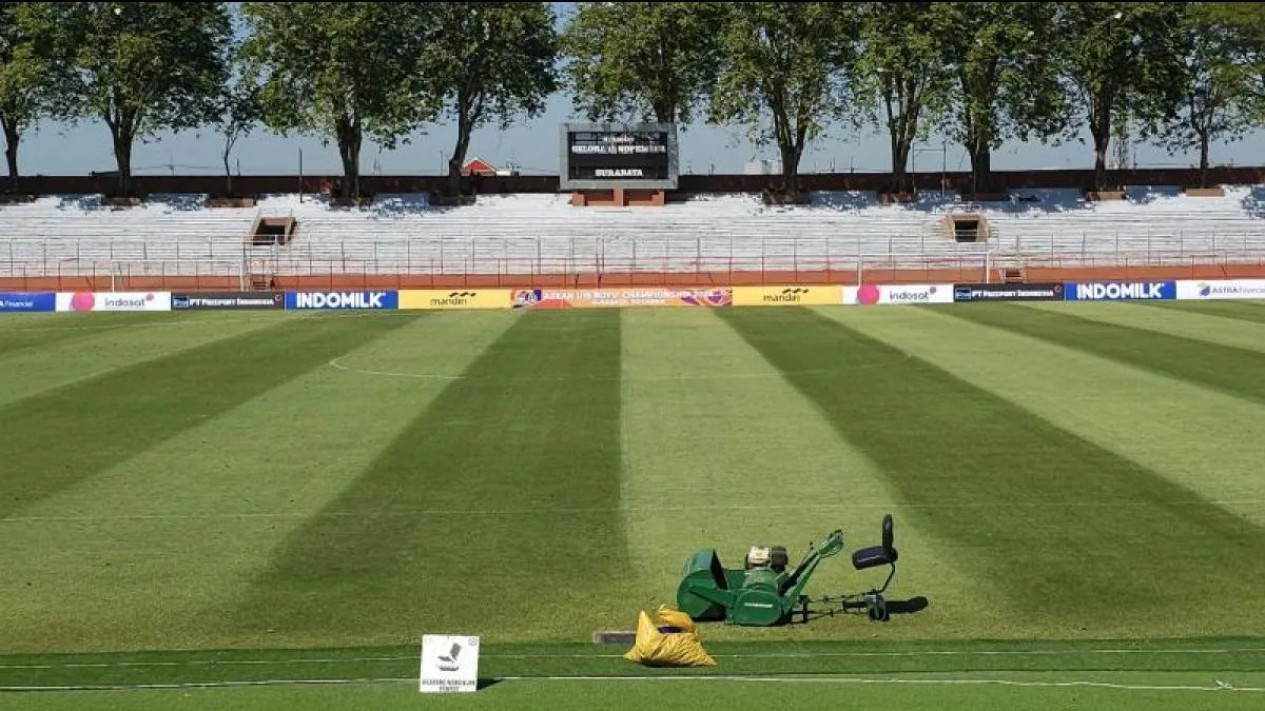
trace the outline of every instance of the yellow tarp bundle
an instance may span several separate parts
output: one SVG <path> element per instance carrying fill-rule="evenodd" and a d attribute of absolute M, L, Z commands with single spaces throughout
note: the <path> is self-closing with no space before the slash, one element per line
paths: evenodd
<path fill-rule="evenodd" d="M 624 655 L 625 659 L 648 666 L 670 666 L 687 667 L 716 666 L 716 661 L 703 649 L 693 620 L 685 613 L 660 606 L 656 614 L 660 621 L 657 625 L 644 610 L 640 612 L 634 647 Z M 681 632 L 660 632 L 659 625 L 678 628 Z"/>

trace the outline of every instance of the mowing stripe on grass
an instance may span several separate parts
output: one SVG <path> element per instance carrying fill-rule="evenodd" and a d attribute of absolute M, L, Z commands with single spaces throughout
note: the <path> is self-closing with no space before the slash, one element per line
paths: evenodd
<path fill-rule="evenodd" d="M 1025 305 L 991 303 L 942 310 L 946 314 L 969 322 L 996 327 L 1085 351 L 1106 358 L 1147 369 L 1258 402 L 1265 402 L 1265 379 L 1251 375 L 1265 370 L 1265 353 L 1159 333 L 1147 329 L 1095 321 L 1075 315 L 1071 309 L 1061 312 L 1031 308 Z"/>
<path fill-rule="evenodd" d="M 64 327 L 82 336 L 45 343 L 41 347 L 23 349 L 0 355 L 0 407 L 52 389 L 85 383 L 122 368 L 135 367 L 220 340 L 266 329 L 282 321 L 295 319 L 292 314 L 281 313 L 234 317 L 227 313 L 204 312 L 179 318 L 167 313 L 153 313 L 145 315 L 148 321 L 125 327 Z"/>
<path fill-rule="evenodd" d="M 1159 309 L 1201 314 L 1256 323 L 1265 323 L 1265 302 L 1222 300 L 1192 301 L 1165 301 L 1143 302 L 1146 306 Z"/>
<path fill-rule="evenodd" d="M 466 377 L 448 382 L 444 391 L 328 508 L 340 512 L 365 511 L 364 517 L 317 516 L 291 535 L 226 620 L 232 631 L 253 638 L 267 628 L 309 644 L 411 642 L 424 630 L 449 630 L 506 638 L 588 637 L 592 630 L 627 618 L 627 610 L 618 596 L 628 572 L 621 520 L 609 511 L 618 505 L 620 478 L 619 418 L 620 316 L 614 309 L 579 312 L 526 312 L 464 372 Z M 459 509 L 473 506 L 514 508 L 523 515 L 488 520 L 453 516 L 379 517 L 371 514 L 398 509 Z M 556 509 L 605 508 L 606 512 L 559 514 Z M 505 380 L 506 373 L 543 376 L 541 380 Z M 542 379 L 569 374 L 575 379 Z"/>
<path fill-rule="evenodd" d="M 964 322 L 933 309 L 843 310 L 839 309 L 821 313 L 899 349 L 908 351 L 963 380 L 1021 406 L 1054 425 L 1143 466 L 1198 495 L 1200 499 L 1182 503 L 1213 504 L 1232 511 L 1261 526 L 1265 526 L 1265 481 L 1259 475 L 1261 450 L 1258 424 L 1265 411 L 1259 404 L 1181 380 L 1070 348 L 997 328 Z M 1233 625 L 1233 614 L 1213 620 L 1183 618 L 1180 623 L 1207 627 L 1221 621 Z M 1151 506 L 1150 502 L 1099 501 L 1103 513 L 1122 506 Z"/>
<path fill-rule="evenodd" d="M 726 566 L 739 566 L 751 543 L 784 544 L 797 563 L 809 539 L 819 540 L 838 527 L 876 537 L 881 507 L 894 501 L 882 476 L 867 458 L 843 442 L 809 399 L 787 384 L 782 374 L 732 330 L 718 323 L 712 310 L 676 309 L 627 309 L 623 315 L 623 436 L 624 458 L 623 513 L 637 573 L 627 592 L 627 626 L 632 627 L 637 609 L 653 610 L 661 603 L 674 604 L 682 564 L 698 549 L 715 547 Z M 856 580 L 843 565 L 823 565 L 814 579 L 813 589 L 835 592 Z M 840 620 L 815 625 L 814 633 L 837 632 Z M 753 376 L 725 380 L 726 372 Z M 708 629 L 709 638 L 725 631 Z"/>
<path fill-rule="evenodd" d="M 1228 318 L 1182 309 L 1157 309 L 1153 307 L 1154 302 L 1116 302 L 1073 304 L 1050 302 L 1023 304 L 1028 308 L 1041 311 L 1072 315 L 1092 322 L 1124 327 L 1246 351 L 1257 354 L 1265 354 L 1265 321 L 1259 322 Z"/>
<path fill-rule="evenodd" d="M 223 339 L 161 359 L 140 363 L 76 385 L 56 389 L 0 407 L 0 451 L 5 452 L 5 476 L 0 479 L 0 518 L 39 501 L 232 408 L 242 402 L 326 362 L 330 358 L 409 322 L 404 319 L 330 319 L 322 320 L 289 320 L 268 329 Z"/>
<path fill-rule="evenodd" d="M 162 648 L 178 638 L 185 647 L 232 646 L 241 640 L 217 636 L 216 612 L 233 602 L 288 534 L 326 506 L 442 391 L 441 383 L 358 377 L 320 366 L 177 435 L 23 512 L 23 516 L 0 520 L 5 546 L 0 548 L 0 627 L 14 635 L 8 649 L 64 650 Z M 473 314 L 433 313 L 357 347 L 343 356 L 358 362 L 393 364 L 425 363 L 427 368 L 461 371 L 516 318 L 508 311 Z M 266 642 L 279 645 L 285 641 L 273 633 Z M 262 511 L 286 516 L 250 516 Z M 374 427 L 347 426 L 371 421 Z"/>
<path fill-rule="evenodd" d="M 58 342 L 86 338 L 100 330 L 125 328 L 152 323 L 156 320 L 154 313 L 110 313 L 106 314 L 68 314 L 22 323 L 26 315 L 7 318 L 0 316 L 0 355 L 16 351 L 39 347 Z M 82 326 L 98 326 L 89 331 Z"/>
<path fill-rule="evenodd" d="M 1190 614 L 1191 599 L 1215 589 L 1219 596 L 1258 598 L 1265 572 L 1243 563 L 1265 556 L 1265 533 L 1127 460 L 1057 428 L 1016 405 L 810 310 L 732 310 L 722 316 L 776 366 L 789 373 L 828 364 L 891 365 L 842 371 L 828 377 L 788 374 L 788 379 L 816 402 L 843 435 L 881 466 L 904 500 L 912 502 L 981 501 L 1017 504 L 972 517 L 914 509 L 907 514 L 960 552 L 973 576 L 989 582 L 997 597 L 978 600 L 998 615 L 990 635 L 1024 632 L 1047 634 L 1077 630 L 1126 637 L 1153 630 L 1170 616 Z M 1032 505 L 1090 498 L 1103 501 L 1153 502 L 1154 506 L 1123 508 L 1108 515 Z"/>

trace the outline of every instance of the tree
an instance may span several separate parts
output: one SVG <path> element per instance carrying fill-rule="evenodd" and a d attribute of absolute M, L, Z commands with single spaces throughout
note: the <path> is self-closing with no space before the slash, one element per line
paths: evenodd
<path fill-rule="evenodd" d="M 434 33 L 426 48 L 424 64 L 426 74 L 434 83 L 434 95 L 443 96 L 447 114 L 457 123 L 457 139 L 448 163 L 448 189 L 453 196 L 461 193 L 461 172 L 467 153 L 472 131 L 494 120 L 503 131 L 517 115 L 537 116 L 544 111 L 546 98 L 557 89 L 556 61 L 558 46 L 552 5 L 544 2 L 435 2 Z"/>
<path fill-rule="evenodd" d="M 439 103 L 421 69 L 424 47 L 431 34 L 432 3 L 342 2 L 317 3 L 249 2 L 242 4 L 242 14 L 252 32 L 241 48 L 247 82 L 258 83 L 264 125 L 282 136 L 294 132 L 317 136 L 325 146 L 332 140 L 337 146 L 345 178 L 338 191 L 341 198 L 360 198 L 360 152 L 365 135 L 389 151 L 409 141 L 408 134 L 437 115 Z"/>
<path fill-rule="evenodd" d="M 1062 41 L 1054 29 L 1056 3 L 1030 2 L 950 2 L 935 3 L 940 12 L 942 61 L 957 83 L 945 112 L 941 117 L 941 130 L 965 147 L 971 166 L 971 192 L 982 193 L 998 189 L 992 175 L 991 154 L 1009 140 L 1028 142 L 1034 139 L 1050 140 L 1064 132 L 1071 121 L 1058 63 L 1051 60 L 1050 48 Z"/>
<path fill-rule="evenodd" d="M 1223 20 L 1217 11 L 1209 12 L 1207 6 L 1222 3 L 1197 3 L 1186 16 L 1182 27 L 1184 56 L 1183 108 L 1176 119 L 1166 124 L 1159 136 L 1161 144 L 1173 151 L 1197 150 L 1199 154 L 1199 188 L 1207 187 L 1210 142 L 1214 139 L 1230 142 L 1239 140 L 1265 116 L 1265 98 L 1256 88 L 1257 73 L 1253 67 L 1254 51 L 1252 37 L 1241 34 L 1235 24 Z"/>
<path fill-rule="evenodd" d="M 1202 2 L 1192 4 L 1201 21 L 1215 23 L 1234 32 L 1241 43 L 1257 59 L 1265 48 L 1265 3 L 1255 2 Z"/>
<path fill-rule="evenodd" d="M 118 190 L 121 195 L 131 194 L 132 154 L 134 143 L 162 132 L 196 128 L 214 111 L 216 98 L 227 76 L 226 53 L 231 32 L 227 4 L 210 2 L 75 2 L 67 3 L 31 3 L 27 16 L 34 31 L 48 33 L 74 68 L 54 88 L 70 119 L 99 118 L 109 127 L 119 176 Z"/>
<path fill-rule="evenodd" d="M 1168 2 L 1060 3 L 1057 26 L 1064 70 L 1072 104 L 1084 115 L 1094 144 L 1095 162 L 1093 190 L 1104 190 L 1107 149 L 1113 133 L 1113 122 L 1128 121 L 1139 127 L 1139 138 L 1150 138 L 1159 126 L 1173 117 L 1182 100 L 1181 34 L 1179 29 L 1183 3 Z"/>
<path fill-rule="evenodd" d="M 260 96 L 260 86 L 243 78 L 239 77 L 225 85 L 216 116 L 215 125 L 225 141 L 221 155 L 226 177 L 226 196 L 234 197 L 230 159 L 231 153 L 238 140 L 249 134 L 256 124 L 262 120 L 263 112 Z"/>
<path fill-rule="evenodd" d="M 808 142 L 819 136 L 825 124 L 847 105 L 848 77 L 855 58 L 855 28 L 849 4 L 817 2 L 747 2 L 730 4 L 721 33 L 720 71 L 711 99 L 709 120 L 714 123 L 739 122 L 748 126 L 752 140 L 758 145 L 776 143 L 783 163 L 780 189 L 792 197 L 799 193 L 798 164 Z"/>
<path fill-rule="evenodd" d="M 561 49 L 567 60 L 565 73 L 576 109 L 584 111 L 590 121 L 648 121 L 688 125 L 703 106 L 711 90 L 719 62 L 719 31 L 725 14 L 723 4 L 711 2 L 582 2 L 561 36 Z"/>
<path fill-rule="evenodd" d="M 65 77 L 65 64 L 58 62 L 52 47 L 52 37 L 42 30 L 43 24 L 28 19 L 29 6 L 38 3 L 0 3 L 0 121 L 6 142 L 5 153 L 9 176 L 15 186 L 19 174 L 18 151 L 22 133 L 41 117 L 52 113 L 51 96 L 58 77 Z"/>
<path fill-rule="evenodd" d="M 863 113 L 874 122 L 872 101 L 880 103 L 891 146 L 892 183 L 887 189 L 895 193 L 912 194 L 916 189 L 908 172 L 909 156 L 914 141 L 926 134 L 928 114 L 935 116 L 942 113 L 949 85 L 949 76 L 941 63 L 937 2 L 899 3 L 872 2 L 861 4 L 861 36 L 863 47 L 856 64 L 858 100 L 865 106 Z"/>

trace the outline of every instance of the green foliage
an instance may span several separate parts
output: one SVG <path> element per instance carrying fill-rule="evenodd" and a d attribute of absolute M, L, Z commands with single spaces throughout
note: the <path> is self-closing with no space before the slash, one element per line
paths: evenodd
<path fill-rule="evenodd" d="M 26 21 L 24 7 L 33 3 L 0 3 L 0 122 L 5 134 L 10 178 L 17 178 L 17 147 L 22 133 L 42 115 L 50 113 L 51 90 L 54 86 L 53 76 L 64 68 L 56 62 L 47 32 L 40 31 L 40 25 Z"/>
<path fill-rule="evenodd" d="M 944 113 L 939 116 L 939 128 L 966 148 L 971 161 L 973 191 L 984 192 L 994 188 L 991 172 L 991 153 L 1008 140 L 1053 140 L 1068 127 L 1070 108 L 1061 82 L 1060 65 L 1051 59 L 1050 48 L 1060 42 L 1054 23 L 1057 3 L 1039 2 L 935 2 L 940 15 L 942 61 L 957 83 Z"/>
<path fill-rule="evenodd" d="M 1199 21 L 1212 23 L 1230 29 L 1252 49 L 1253 55 L 1259 58 L 1261 52 L 1265 47 L 1265 2 L 1200 2 L 1190 4 Z"/>
<path fill-rule="evenodd" d="M 439 103 L 421 69 L 426 40 L 430 36 L 433 3 L 334 3 L 246 2 L 241 11 L 252 33 L 242 46 L 243 69 L 249 82 L 259 82 L 264 124 L 282 135 L 298 132 L 318 137 L 326 146 L 332 139 L 338 146 L 348 184 L 342 186 L 345 195 L 359 195 L 359 153 L 365 135 L 388 150 L 408 141 L 408 134 L 437 115 Z"/>
<path fill-rule="evenodd" d="M 711 2 L 582 2 L 562 34 L 561 45 L 567 60 L 565 73 L 576 109 L 584 111 L 590 121 L 651 121 L 689 125 L 704 105 L 715 78 L 719 61 L 720 37 L 718 30 L 726 12 L 722 4 Z"/>
<path fill-rule="evenodd" d="M 1087 121 L 1095 149 L 1095 188 L 1103 187 L 1107 146 L 1113 134 L 1113 126 L 1127 121 L 1139 129 L 1138 138 L 1150 138 L 1163 123 L 1172 119 L 1183 100 L 1182 4 L 1166 2 L 1126 2 L 1108 3 L 1080 2 L 1059 4 L 1056 22 L 1060 38 L 1061 58 L 1071 100 Z"/>
<path fill-rule="evenodd" d="M 855 60 L 855 15 L 848 4 L 808 2 L 746 2 L 731 4 L 721 36 L 721 60 L 719 76 L 711 98 L 710 119 L 713 123 L 736 122 L 748 125 L 751 139 L 758 145 L 773 143 L 781 150 L 783 190 L 791 194 L 798 192 L 798 164 L 807 143 L 820 135 L 825 125 L 847 105 L 848 76 Z"/>
<path fill-rule="evenodd" d="M 926 118 L 943 113 L 952 81 L 940 57 L 943 29 L 938 20 L 938 3 L 892 3 L 872 2 L 861 4 L 861 36 L 864 47 L 856 63 L 856 94 L 861 113 L 873 122 L 883 122 L 890 136 L 893 182 L 889 189 L 899 193 L 913 193 L 915 188 L 907 174 L 908 161 L 913 142 L 927 135 L 929 124 Z M 876 103 L 882 107 L 882 119 L 875 116 Z"/>
<path fill-rule="evenodd" d="M 1251 34 L 1244 34 L 1238 24 L 1205 7 L 1222 3 L 1194 3 L 1182 26 L 1184 59 L 1183 105 L 1179 116 L 1165 125 L 1159 136 L 1160 144 L 1171 150 L 1183 152 L 1193 149 L 1198 152 L 1202 188 L 1206 186 L 1210 142 L 1215 139 L 1231 142 L 1241 139 L 1248 130 L 1259 123 L 1265 113 L 1265 96 L 1256 90 L 1257 71 L 1254 65 L 1256 46 Z"/>
<path fill-rule="evenodd" d="M 72 119 L 99 118 L 110 128 L 123 192 L 129 187 L 133 141 L 150 137 L 162 131 L 195 128 L 214 112 L 217 97 L 227 77 L 226 57 L 231 30 L 226 3 L 92 2 L 66 3 L 31 3 L 26 16 L 33 32 L 49 33 L 61 56 L 73 66 L 55 85 L 60 111 Z"/>
<path fill-rule="evenodd" d="M 443 97 L 447 115 L 456 120 L 459 135 L 449 165 L 450 189 L 457 190 L 472 131 L 492 121 L 504 131 L 518 115 L 536 116 L 544 112 L 547 99 L 558 87 L 555 63 L 558 51 L 558 40 L 554 29 L 555 19 L 551 4 L 542 2 L 454 2 L 434 3 L 432 39 L 427 43 L 423 62 L 426 75 L 433 83 L 433 94 Z"/>

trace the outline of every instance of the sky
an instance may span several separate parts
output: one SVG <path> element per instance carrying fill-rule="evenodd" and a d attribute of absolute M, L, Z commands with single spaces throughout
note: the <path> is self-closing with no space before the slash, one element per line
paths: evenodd
<path fill-rule="evenodd" d="M 522 118 L 504 133 L 493 126 L 474 131 L 467 157 L 479 157 L 501 168 L 515 166 L 524 175 L 558 174 L 561 123 L 585 120 L 573 109 L 571 96 L 561 92 L 551 97 L 546 112 L 535 119 Z M 19 171 L 26 175 L 78 175 L 116 169 L 108 128 L 100 121 L 85 121 L 73 127 L 44 121 L 24 133 L 19 152 Z M 236 143 L 229 163 L 234 174 L 342 174 L 336 146 L 305 135 L 278 136 L 260 127 Z M 748 162 L 761 159 L 777 160 L 776 146 L 753 146 L 744 127 L 699 124 L 678 128 L 679 171 L 694 174 L 741 174 Z M 809 145 L 800 163 L 800 172 L 885 172 L 891 170 L 890 147 L 886 131 L 875 128 L 861 131 L 837 123 L 827 126 L 823 136 Z M 134 146 L 133 174 L 223 174 L 223 138 L 210 129 L 160 135 Z M 443 174 L 457 137 L 454 122 L 446 120 L 422 127 L 407 144 L 387 152 L 366 139 L 361 156 L 361 174 L 416 175 Z M 1093 168 L 1093 150 L 1086 130 L 1080 139 L 1057 146 L 1010 143 L 993 153 L 994 170 Z M 915 145 L 909 167 L 917 171 L 970 170 L 966 151 L 936 134 Z M 1214 165 L 1259 165 L 1265 163 L 1265 131 L 1259 131 L 1238 142 L 1214 144 L 1209 157 Z M 1155 145 L 1140 143 L 1130 146 L 1130 162 L 1141 168 L 1186 167 L 1197 164 L 1197 153 L 1171 155 Z M 560 23 L 575 3 L 556 3 Z"/>

